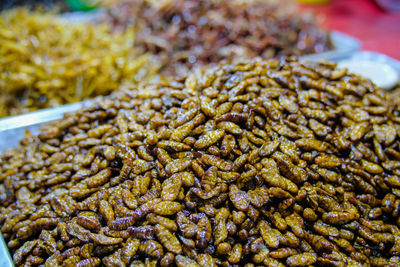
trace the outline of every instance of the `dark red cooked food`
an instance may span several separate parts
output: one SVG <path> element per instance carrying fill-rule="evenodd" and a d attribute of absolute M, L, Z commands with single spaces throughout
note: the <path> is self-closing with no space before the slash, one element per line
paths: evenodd
<path fill-rule="evenodd" d="M 177 74 L 186 73 L 187 69 L 195 65 L 200 65 L 241 58 L 253 58 L 259 56 L 265 59 L 292 55 L 297 56 L 322 52 L 333 48 L 328 32 L 320 28 L 314 17 L 302 14 L 287 1 L 277 1 L 281 4 L 274 4 L 270 1 L 262 0 L 240 1 L 211 0 L 165 1 L 161 4 L 153 6 L 142 0 L 132 0 L 109 11 L 106 19 L 117 28 L 133 27 L 137 28 L 136 45 L 159 56 L 159 58 L 165 65 L 164 73 L 169 73 Z"/>
<path fill-rule="evenodd" d="M 389 96 L 370 82 L 337 69 L 330 63 L 301 63 L 292 59 L 227 64 L 197 72 L 169 83 L 147 85 L 127 91 L 117 92 L 96 102 L 93 106 L 66 116 L 62 120 L 46 125 L 38 136 L 27 134 L 20 146 L 3 154 L 0 164 L 0 227 L 16 265 L 117 266 L 253 266 L 262 264 L 271 266 L 398 266 L 400 250 L 400 116 L 389 104 Z"/>

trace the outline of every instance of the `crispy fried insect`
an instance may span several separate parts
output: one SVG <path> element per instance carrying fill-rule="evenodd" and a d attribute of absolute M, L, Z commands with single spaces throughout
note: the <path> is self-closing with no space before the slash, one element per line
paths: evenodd
<path fill-rule="evenodd" d="M 212 230 L 210 221 L 206 215 L 205 214 L 201 214 L 202 217 L 200 219 L 197 224 L 197 232 L 196 237 L 197 239 L 196 244 L 198 247 L 205 248 L 210 241 L 212 236 Z"/>
<path fill-rule="evenodd" d="M 238 243 L 234 245 L 232 249 L 229 253 L 228 255 L 228 259 L 229 263 L 233 264 L 238 263 L 241 259 L 243 251 L 242 246 L 240 243 Z"/>
<path fill-rule="evenodd" d="M 232 122 L 226 121 L 222 121 L 224 122 L 220 122 L 217 124 L 217 128 L 220 129 L 224 130 L 226 132 L 230 133 L 234 135 L 239 135 L 243 133 L 243 130 L 236 124 Z"/>
<path fill-rule="evenodd" d="M 330 224 L 345 224 L 350 222 L 358 218 L 359 215 L 357 214 L 345 212 L 335 211 L 331 211 L 333 212 L 323 213 L 322 216 L 322 221 L 323 221 Z"/>
<path fill-rule="evenodd" d="M 222 130 L 214 130 L 216 131 L 211 131 L 207 132 L 203 135 L 201 135 L 194 145 L 194 148 L 197 149 L 202 149 L 206 147 L 208 147 L 219 141 L 225 134 L 226 133 Z"/>
<path fill-rule="evenodd" d="M 161 199 L 159 198 L 156 198 L 149 200 L 137 208 L 134 213 L 135 214 L 135 218 L 142 218 L 151 212 L 153 212 L 155 208 L 156 205 L 161 202 Z M 139 202 L 140 204 L 140 200 L 139 198 Z M 157 189 L 156 191 L 158 192 Z"/>
<path fill-rule="evenodd" d="M 132 227 L 134 226 L 129 227 L 128 230 L 129 234 L 136 238 L 141 239 L 141 240 L 146 239 L 150 240 L 154 239 L 154 237 L 155 231 L 153 227 L 149 225 L 143 225 L 145 226 Z"/>
<path fill-rule="evenodd" d="M 305 170 L 299 167 L 294 165 L 290 158 L 281 152 L 275 151 L 272 156 L 276 161 L 280 171 L 287 177 L 292 181 L 298 184 L 303 182 L 306 181 L 308 176 Z"/>
<path fill-rule="evenodd" d="M 200 267 L 204 267 L 211 266 L 215 267 L 217 266 L 215 258 L 214 259 L 211 255 L 203 253 L 204 254 L 199 254 L 196 259 L 196 260 Z"/>
<path fill-rule="evenodd" d="M 291 227 L 292 230 L 295 235 L 299 237 L 303 237 L 304 235 L 304 229 L 303 231 L 304 224 L 303 220 L 295 211 L 294 213 L 286 217 L 285 220 L 288 226 Z"/>
<path fill-rule="evenodd" d="M 314 119 L 310 119 L 308 123 L 309 123 L 309 128 L 313 130 L 315 134 L 322 137 L 325 136 L 333 130 L 329 127 L 321 123 Z"/>
<path fill-rule="evenodd" d="M 156 224 L 155 227 L 156 235 L 157 237 L 167 250 L 175 254 L 181 254 L 182 252 L 182 248 L 180 243 L 176 237 L 166 228 L 160 224 Z"/>
<path fill-rule="evenodd" d="M 170 175 L 180 172 L 184 171 L 187 167 L 188 168 L 191 163 L 191 159 L 183 158 L 181 159 L 177 159 L 170 162 L 165 166 L 165 171 Z"/>
<path fill-rule="evenodd" d="M 159 224 L 163 226 L 173 232 L 177 231 L 177 227 L 178 229 L 176 222 L 168 218 L 154 214 L 148 214 L 146 217 L 147 221 L 152 224 Z"/>
<path fill-rule="evenodd" d="M 259 154 L 262 157 L 266 157 L 274 153 L 279 146 L 280 144 L 280 139 L 277 138 L 270 142 L 266 142 L 262 145 L 260 149 Z"/>
<path fill-rule="evenodd" d="M 191 239 L 186 238 L 182 236 L 179 236 L 179 238 L 182 242 L 183 248 L 187 247 L 188 248 L 192 248 L 192 249 L 196 247 L 195 241 Z"/>
<path fill-rule="evenodd" d="M 331 154 L 328 154 L 322 153 L 315 159 L 315 163 L 320 167 L 331 169 L 336 167 L 340 165 L 341 164 L 341 160 L 335 156 Z"/>
<path fill-rule="evenodd" d="M 342 182 L 342 178 L 341 175 L 331 170 L 326 169 L 318 166 L 315 164 L 313 165 L 311 165 L 311 169 L 318 173 L 320 176 L 328 182 L 340 184 Z"/>
<path fill-rule="evenodd" d="M 282 136 L 279 147 L 281 151 L 285 154 L 290 157 L 290 159 L 296 162 L 299 160 L 299 151 L 297 148 L 295 143 L 290 141 L 283 137 Z M 306 140 L 304 139 L 298 139 L 300 140 L 296 140 L 296 142 L 300 141 L 301 140 Z M 297 146 L 299 146 L 298 144 Z"/>
<path fill-rule="evenodd" d="M 100 265 L 101 264 L 101 260 L 98 258 L 96 258 L 92 257 L 94 258 L 89 258 L 82 260 L 77 263 L 76 264 L 77 267 L 95 267 Z"/>
<path fill-rule="evenodd" d="M 79 255 L 83 258 L 91 258 L 92 256 L 94 245 L 93 243 L 89 243 L 84 245 L 83 245 L 81 249 L 80 248 L 80 252 Z"/>
<path fill-rule="evenodd" d="M 167 252 L 162 259 L 161 258 L 160 264 L 162 267 L 167 266 L 171 266 L 175 261 L 175 255 L 173 253 L 169 252 Z"/>
<path fill-rule="evenodd" d="M 391 226 L 387 224 L 383 223 L 385 222 L 381 220 L 371 220 L 364 218 L 360 218 L 359 221 L 361 224 L 375 231 L 382 232 L 389 231 L 387 232 L 391 231 Z"/>
<path fill-rule="evenodd" d="M 294 248 L 298 248 L 300 243 L 300 241 L 298 237 L 296 235 L 289 231 L 287 231 L 284 235 L 282 239 L 280 240 L 280 244 Z"/>
<path fill-rule="evenodd" d="M 229 113 L 226 113 L 222 115 L 216 120 L 217 122 L 228 121 L 233 122 L 238 124 L 239 123 L 244 122 L 247 120 L 248 116 L 249 115 L 233 112 Z"/>
<path fill-rule="evenodd" d="M 165 201 L 173 201 L 177 198 L 181 188 L 182 182 L 179 175 L 174 175 L 164 181 L 162 185 L 161 198 Z"/>
<path fill-rule="evenodd" d="M 146 267 L 146 266 L 142 261 L 138 260 L 134 260 L 130 265 L 130 266 L 139 267 Z"/>
<path fill-rule="evenodd" d="M 112 230 L 124 230 L 128 228 L 128 227 L 132 225 L 136 222 L 136 218 L 132 216 L 128 217 L 125 217 L 119 218 L 109 222 L 109 228 Z"/>
<path fill-rule="evenodd" d="M 305 235 L 305 237 L 309 244 L 317 251 L 325 251 L 330 252 L 336 249 L 335 245 L 330 242 L 322 236 L 317 235 L 313 235 L 306 232 Z"/>
<path fill-rule="evenodd" d="M 286 258 L 290 256 L 298 254 L 297 250 L 293 248 L 280 248 L 276 250 L 270 252 L 269 256 L 273 258 L 278 258 L 278 259 L 282 258 Z"/>
<path fill-rule="evenodd" d="M 271 214 L 266 215 L 268 216 L 268 217 L 275 226 L 276 227 L 281 231 L 285 231 L 287 228 L 287 224 L 284 218 L 282 218 L 281 214 L 277 212 L 275 212 Z"/>
<path fill-rule="evenodd" d="M 261 221 L 258 226 L 259 229 L 262 237 L 267 245 L 270 247 L 274 248 L 278 248 L 282 235 L 278 230 L 274 229 L 271 228 L 266 221 Z"/>
<path fill-rule="evenodd" d="M 28 264 L 39 265 L 44 263 L 44 259 L 38 256 L 29 255 L 26 260 L 25 264 Z"/>
<path fill-rule="evenodd" d="M 112 174 L 110 169 L 108 168 L 106 168 L 95 175 L 87 179 L 87 184 L 88 188 L 94 188 L 102 185 L 107 182 L 111 175 Z"/>
<path fill-rule="evenodd" d="M 102 234 L 90 233 L 90 239 L 97 244 L 106 245 L 112 245 L 119 244 L 123 242 L 123 239 L 121 238 L 114 238 L 106 236 Z"/>
<path fill-rule="evenodd" d="M 223 242 L 228 236 L 228 230 L 226 224 L 224 220 L 218 220 L 216 223 L 213 234 L 215 239 L 214 244 L 217 245 Z"/>
<path fill-rule="evenodd" d="M 219 169 L 223 171 L 231 171 L 232 169 L 232 163 L 228 161 L 226 161 L 213 155 L 205 154 L 203 154 L 201 158 L 201 162 L 204 164 L 211 166 L 215 166 Z"/>
<path fill-rule="evenodd" d="M 388 242 L 392 243 L 394 240 L 394 238 L 392 234 L 388 233 L 375 233 L 370 229 L 367 227 L 363 225 L 360 225 L 358 232 L 362 237 L 375 243 L 384 242 L 384 243 Z"/>
<path fill-rule="evenodd" d="M 306 253 L 308 252 L 296 255 L 294 255 L 289 257 L 286 262 L 288 266 L 305 266 L 310 265 L 316 262 L 317 258 L 316 254 L 314 253 Z"/>
<path fill-rule="evenodd" d="M 50 254 L 54 253 L 57 249 L 57 245 L 55 240 L 50 232 L 51 231 L 43 230 L 42 230 L 40 235 L 39 238 L 40 238 L 39 241 L 38 247 L 40 247 L 45 250 L 48 254 Z"/>
<path fill-rule="evenodd" d="M 244 211 L 249 207 L 250 201 L 250 200 L 246 192 L 239 189 L 238 189 L 236 185 L 231 185 L 229 188 L 229 195 L 230 199 L 235 207 L 236 207 L 236 209 Z"/>
<path fill-rule="evenodd" d="M 287 198 L 289 199 L 284 199 L 278 206 L 278 210 L 279 212 L 283 212 L 288 209 L 293 205 L 295 204 L 295 200 L 292 198 Z M 293 210 L 296 211 L 295 207 L 301 207 L 299 206 L 294 206 Z"/>
<path fill-rule="evenodd" d="M 160 259 L 164 256 L 163 246 L 156 241 L 152 240 L 148 240 L 140 244 L 139 249 L 139 250 L 147 255 L 147 256 L 155 258 Z"/>
<path fill-rule="evenodd" d="M 157 146 L 166 150 L 166 151 L 173 152 L 178 152 L 187 151 L 191 149 L 191 147 L 183 143 L 178 142 L 174 141 L 166 140 L 162 140 L 157 143 Z"/>
<path fill-rule="evenodd" d="M 119 266 L 123 265 L 123 262 L 121 260 L 121 249 L 113 250 L 113 252 L 115 252 L 103 258 L 103 263 L 107 266 Z"/>
<path fill-rule="evenodd" d="M 156 204 L 154 208 L 154 212 L 159 215 L 171 215 L 175 214 L 181 210 L 183 209 L 182 204 L 172 201 L 163 201 L 161 202 Z"/>
<path fill-rule="evenodd" d="M 175 261 L 178 267 L 199 267 L 199 266 L 196 261 L 186 256 L 178 255 L 175 257 L 176 261 Z"/>
<path fill-rule="evenodd" d="M 333 237 L 334 238 L 329 238 L 333 241 L 334 241 L 337 246 L 341 248 L 350 253 L 356 252 L 356 251 L 352 244 L 347 240 L 342 238 L 338 239 Z"/>
<path fill-rule="evenodd" d="M 197 225 L 192 222 L 185 216 L 183 212 L 178 212 L 177 215 L 177 223 L 181 232 L 182 231 L 185 237 L 190 238 L 196 235 L 197 231 Z"/>
<path fill-rule="evenodd" d="M 306 220 L 313 221 L 317 220 L 318 216 L 315 213 L 313 209 L 309 208 L 305 208 L 303 211 L 303 216 Z"/>
<path fill-rule="evenodd" d="M 77 217 L 77 224 L 78 224 L 86 228 L 87 229 L 92 230 L 96 232 L 100 231 L 101 225 L 97 214 L 92 212 L 81 212 Z"/>
<path fill-rule="evenodd" d="M 29 241 L 24 243 L 24 245 L 23 245 L 16 250 L 13 256 L 13 258 L 14 264 L 19 265 L 23 262 L 24 258 L 30 253 L 37 244 L 38 243 L 36 239 L 35 241 Z"/>
<path fill-rule="evenodd" d="M 334 237 L 338 237 L 340 234 L 338 229 L 334 227 L 324 223 L 320 220 L 316 221 L 318 222 L 314 222 L 313 229 L 318 233 L 325 236 Z"/>
<path fill-rule="evenodd" d="M 257 187 L 257 188 L 253 190 L 250 190 L 246 193 L 248 193 L 248 197 L 252 205 L 259 208 L 268 203 L 269 199 L 269 192 L 267 188 L 265 187 Z"/>
<path fill-rule="evenodd" d="M 263 262 L 266 257 L 268 257 L 269 251 L 268 249 L 264 247 L 265 248 L 260 249 L 260 251 L 259 251 L 254 255 L 252 259 L 253 261 L 254 262 L 258 264 Z"/>
<path fill-rule="evenodd" d="M 89 241 L 91 232 L 76 223 L 76 217 L 73 221 L 67 224 L 66 230 L 68 233 L 69 234 L 75 237 L 84 242 L 88 242 Z"/>
<path fill-rule="evenodd" d="M 261 174 L 265 181 L 269 184 L 283 189 L 292 193 L 297 193 L 298 189 L 297 185 L 288 179 L 279 175 L 279 171 L 278 171 L 276 162 L 272 159 L 265 159 L 265 162 L 264 167 L 261 171 Z"/>
<path fill-rule="evenodd" d="M 281 267 L 286 266 L 279 261 L 271 257 L 268 256 L 267 255 L 263 261 L 263 264 L 266 266 L 271 267 L 278 266 L 276 267 Z"/>
<path fill-rule="evenodd" d="M 102 200 L 100 202 L 99 211 L 101 215 L 105 218 L 108 223 L 109 223 L 114 220 L 115 217 L 114 212 L 111 206 L 108 201 Z"/>
<path fill-rule="evenodd" d="M 224 242 L 220 244 L 217 247 L 217 253 L 221 255 L 225 255 L 229 253 L 230 252 L 232 248 L 230 244 L 228 242 Z"/>
<path fill-rule="evenodd" d="M 133 239 L 129 238 L 124 246 L 121 250 L 121 260 L 126 264 L 128 264 L 132 258 L 133 257 L 136 255 L 137 250 L 138 250 L 140 245 L 140 241 L 137 239 Z"/>
<path fill-rule="evenodd" d="M 66 266 L 70 267 L 75 266 L 77 265 L 80 260 L 81 259 L 77 256 L 72 256 L 68 258 L 64 261 L 63 260 L 63 265 Z"/>
<path fill-rule="evenodd" d="M 225 182 L 233 182 L 239 179 L 240 178 L 240 174 L 237 172 L 231 172 L 217 171 L 218 176 L 220 179 L 218 180 L 221 180 Z"/>
<path fill-rule="evenodd" d="M 153 189 L 148 191 L 138 199 L 138 204 L 140 205 L 144 205 L 150 201 L 152 201 L 156 199 L 160 196 L 160 190 L 156 189 Z M 145 186 L 148 187 L 148 184 Z M 149 181 L 150 183 L 150 180 Z"/>

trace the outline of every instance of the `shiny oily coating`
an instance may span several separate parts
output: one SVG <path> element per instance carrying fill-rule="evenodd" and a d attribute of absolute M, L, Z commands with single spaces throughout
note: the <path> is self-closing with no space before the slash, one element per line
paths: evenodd
<path fill-rule="evenodd" d="M 100 99 L 93 106 L 65 116 L 61 121 L 45 125 L 38 137 L 27 133 L 20 146 L 4 153 L 1 159 L 0 194 L 0 227 L 16 265 L 73 266 L 257 266 L 397 266 L 400 262 L 400 151 L 400 114 L 389 103 L 388 95 L 369 81 L 335 68 L 334 63 L 305 63 L 289 58 L 284 60 L 254 61 L 224 65 L 199 71 L 169 83 L 149 84 Z"/>

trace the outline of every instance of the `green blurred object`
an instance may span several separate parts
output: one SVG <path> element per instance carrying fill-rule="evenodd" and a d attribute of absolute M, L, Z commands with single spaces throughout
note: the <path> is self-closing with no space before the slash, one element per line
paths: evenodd
<path fill-rule="evenodd" d="M 97 8 L 97 6 L 93 3 L 88 0 L 64 0 L 72 11 L 87 11 L 92 10 Z"/>

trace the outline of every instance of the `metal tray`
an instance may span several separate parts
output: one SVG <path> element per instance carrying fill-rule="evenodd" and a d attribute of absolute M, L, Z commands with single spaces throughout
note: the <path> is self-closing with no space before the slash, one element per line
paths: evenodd
<path fill-rule="evenodd" d="M 62 118 L 64 114 L 78 110 L 91 104 L 92 100 L 87 100 L 85 101 L 53 108 L 46 109 L 21 115 L 14 116 L 6 118 L 0 119 L 0 153 L 6 149 L 11 148 L 17 146 L 19 142 L 23 137 L 26 130 L 29 130 L 33 133 L 37 133 L 38 129 L 38 126 L 44 123 L 57 120 Z"/>
<path fill-rule="evenodd" d="M 364 60 L 374 61 L 377 62 L 384 63 L 389 65 L 396 70 L 399 74 L 400 76 L 400 61 L 383 54 L 371 51 L 357 51 L 349 57 L 349 59 Z"/>
<path fill-rule="evenodd" d="M 8 249 L 1 234 L 0 235 L 0 266 L 5 267 L 10 267 L 14 266 L 13 263 L 13 262 L 8 251 Z"/>

